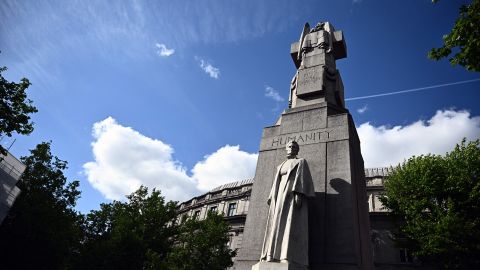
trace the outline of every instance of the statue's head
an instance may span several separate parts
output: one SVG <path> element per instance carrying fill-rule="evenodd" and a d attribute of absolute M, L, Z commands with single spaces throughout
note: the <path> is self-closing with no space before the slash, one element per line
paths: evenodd
<path fill-rule="evenodd" d="M 296 157 L 299 151 L 299 147 L 298 143 L 294 140 L 290 140 L 286 145 L 287 157 Z"/>
<path fill-rule="evenodd" d="M 321 30 L 325 30 L 325 22 L 318 22 L 315 27 L 310 30 L 310 33 L 316 32 Z"/>

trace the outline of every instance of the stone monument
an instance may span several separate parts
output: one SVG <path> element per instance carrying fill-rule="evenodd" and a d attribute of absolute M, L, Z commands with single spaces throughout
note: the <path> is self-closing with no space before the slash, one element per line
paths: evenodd
<path fill-rule="evenodd" d="M 309 260 L 308 255 L 308 235 L 308 199 L 315 196 L 312 180 L 307 161 L 302 158 L 296 158 L 299 151 L 299 146 L 297 142 L 293 140 L 286 144 L 287 159 L 278 166 L 267 202 L 269 207 L 264 239 L 260 262 L 252 269 L 262 269 L 261 265 L 270 265 L 274 266 L 279 262 L 291 265 L 295 265 L 297 269 L 307 269 Z"/>
<path fill-rule="evenodd" d="M 299 40 L 291 45 L 290 53 L 297 70 L 290 85 L 289 108 L 284 111 L 274 126 L 267 127 L 263 130 L 254 182 L 241 246 L 233 268 L 239 270 L 290 269 L 342 269 L 369 270 L 374 268 L 370 244 L 369 223 L 363 160 L 360 149 L 360 143 L 350 112 L 345 108 L 343 86 L 335 61 L 346 57 L 346 46 L 342 31 L 335 31 L 333 26 L 326 21 L 312 28 L 306 23 Z M 308 220 L 301 235 L 278 233 L 273 235 L 270 229 L 279 230 L 272 222 L 272 191 L 281 179 L 282 170 L 289 172 L 284 167 L 286 146 L 289 141 L 296 141 L 301 148 L 300 157 L 308 171 L 308 179 L 311 175 L 313 187 L 313 194 L 308 190 L 300 198 L 302 204 L 308 205 L 303 212 L 308 212 L 307 219 L 290 216 L 287 223 L 280 220 L 277 224 L 298 224 Z M 281 253 L 288 253 L 293 242 L 294 259 Z M 302 240 L 305 235 L 307 247 L 299 247 Z M 295 194 L 300 192 L 292 192 L 293 198 L 288 198 L 295 205 Z M 275 254 L 276 245 L 280 244 L 279 256 Z M 284 238 L 278 242 L 280 234 Z M 299 214 L 303 210 L 295 209 Z"/>

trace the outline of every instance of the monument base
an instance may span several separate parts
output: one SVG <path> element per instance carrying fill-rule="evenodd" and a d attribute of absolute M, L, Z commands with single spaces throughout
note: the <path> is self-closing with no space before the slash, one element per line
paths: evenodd
<path fill-rule="evenodd" d="M 297 264 L 288 263 L 272 262 L 268 262 L 262 261 L 252 266 L 252 270 L 308 270 L 308 268 Z"/>

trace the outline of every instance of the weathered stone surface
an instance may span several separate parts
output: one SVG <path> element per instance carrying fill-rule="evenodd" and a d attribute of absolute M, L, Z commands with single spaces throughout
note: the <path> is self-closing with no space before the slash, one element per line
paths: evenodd
<path fill-rule="evenodd" d="M 333 41 L 334 57 L 335 61 L 336 60 L 348 57 L 347 56 L 347 49 L 345 39 L 343 33 L 343 31 L 339 30 L 341 31 L 336 31 L 333 33 L 334 37 Z M 298 41 L 291 44 L 290 52 L 292 59 L 296 59 L 300 48 L 299 44 L 301 43 Z"/>
<path fill-rule="evenodd" d="M 273 164 L 278 164 L 285 157 L 276 154 L 279 150 L 274 149 L 260 154 L 257 163 L 255 179 L 264 179 L 262 181 L 252 188 L 252 193 L 250 200 L 249 212 L 247 216 L 247 220 L 251 225 L 246 225 L 244 231 L 244 235 L 241 248 L 234 266 L 234 269 L 246 269 L 250 270 L 251 266 L 260 260 L 262 245 L 268 212 L 268 206 L 266 203 L 275 174 L 275 169 Z"/>
<path fill-rule="evenodd" d="M 252 267 L 252 270 L 308 270 L 308 268 L 299 265 L 286 263 L 265 262 L 259 262 Z"/>
<path fill-rule="evenodd" d="M 308 252 L 309 245 L 308 244 L 309 237 L 308 210 L 309 198 L 315 197 L 311 175 L 307 161 L 302 158 L 296 158 L 300 147 L 295 140 L 291 140 L 286 145 L 286 159 L 278 166 L 271 190 L 267 202 L 269 208 L 263 244 L 261 260 L 269 262 L 280 261 L 285 261 L 307 267 L 309 263 Z"/>
<path fill-rule="evenodd" d="M 282 124 L 280 127 L 280 134 L 286 134 L 290 133 L 301 132 L 303 127 L 303 115 L 301 114 L 282 114 Z"/>
<path fill-rule="evenodd" d="M 307 131 L 319 129 L 326 128 L 327 124 L 326 122 L 326 118 L 321 116 L 326 114 L 326 110 L 328 110 L 324 107 L 320 108 L 320 112 L 311 110 L 307 111 L 304 111 L 303 119 L 303 131 Z"/>
<path fill-rule="evenodd" d="M 300 151 L 299 156 L 308 160 L 315 191 L 315 197 L 309 200 L 310 252 L 310 269 L 369 269 L 369 243 L 364 238 L 362 243 L 359 235 L 364 234 L 368 238 L 368 225 L 366 199 L 358 195 L 364 188 L 365 183 L 362 175 L 354 172 L 363 167 L 363 161 L 360 155 L 359 143 L 354 124 L 348 113 L 343 113 L 328 115 L 327 104 L 302 111 L 301 108 L 292 109 L 293 114 L 303 115 L 291 118 L 302 122 L 306 121 L 311 124 L 302 125 L 302 132 L 282 134 L 280 126 L 265 128 L 261 143 L 254 184 L 244 234 L 244 239 L 235 264 L 235 269 L 250 269 L 260 258 L 268 208 L 265 202 L 271 187 L 277 165 L 281 163 L 285 155 L 284 145 L 287 138 L 295 136 L 300 145 Z M 298 136 L 323 131 L 329 131 L 328 136 L 322 132 L 319 140 L 301 141 Z M 318 127 L 327 124 L 325 128 L 310 130 L 313 114 Z M 278 144 L 271 145 L 275 140 L 279 140 Z M 363 266 L 359 260 L 365 261 Z M 338 112 L 334 109 L 330 113 Z"/>
<path fill-rule="evenodd" d="M 297 91 L 296 95 L 299 97 L 307 95 L 311 95 L 319 92 L 324 90 L 325 71 L 322 66 L 313 66 L 315 67 L 307 68 L 299 70 L 298 76 Z"/>
<path fill-rule="evenodd" d="M 336 60 L 340 59 L 348 57 L 347 56 L 347 52 L 346 43 L 343 35 L 343 31 L 335 31 L 334 34 L 334 41 L 333 45 L 334 49 L 334 55 Z"/>
<path fill-rule="evenodd" d="M 275 136 L 267 137 L 262 140 L 260 147 L 260 151 L 264 151 L 279 148 L 285 147 L 286 143 L 291 140 L 295 140 L 301 145 L 306 145 L 316 143 L 332 141 L 348 138 L 348 129 L 344 126 L 338 126 L 340 127 L 317 129 L 291 133 L 282 134 Z"/>
<path fill-rule="evenodd" d="M 284 160 L 286 143 L 291 139 L 295 139 L 300 145 L 299 157 L 307 160 L 311 173 L 315 196 L 308 201 L 309 209 L 308 217 L 309 229 L 309 270 L 344 269 L 367 270 L 374 269 L 369 238 L 369 225 L 363 163 L 358 136 L 351 116 L 345 108 L 343 84 L 335 65 L 335 59 L 346 57 L 346 45 L 341 31 L 335 31 L 329 23 L 317 24 L 311 31 L 307 23 L 299 41 L 291 45 L 291 54 L 298 71 L 297 77 L 292 80 L 291 95 L 295 100 L 290 108 L 283 112 L 276 125 L 264 129 L 262 136 L 259 155 L 242 245 L 233 268 L 243 270 L 260 269 L 283 269 L 284 265 L 259 263 L 268 215 L 267 200 L 278 165 Z"/>
<path fill-rule="evenodd" d="M 314 52 L 307 54 L 305 59 L 303 63 L 305 68 L 315 67 L 316 66 L 335 65 L 333 58 L 329 57 L 327 58 L 325 54 L 323 53 L 312 53 Z"/>
<path fill-rule="evenodd" d="M 335 60 L 346 57 L 346 45 L 341 31 L 335 31 L 332 25 L 329 22 L 319 23 L 311 30 L 309 24 L 305 24 L 300 40 L 291 45 L 291 56 L 298 70 L 295 76 L 292 80 L 289 96 L 289 106 L 292 107 L 304 106 L 322 102 L 327 102 L 344 107 L 343 96 L 343 86 L 340 75 L 336 68 Z"/>

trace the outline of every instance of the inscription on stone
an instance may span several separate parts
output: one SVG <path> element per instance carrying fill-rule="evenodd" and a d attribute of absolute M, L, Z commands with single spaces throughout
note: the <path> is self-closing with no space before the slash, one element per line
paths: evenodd
<path fill-rule="evenodd" d="M 268 138 L 264 138 L 260 146 L 260 151 L 270 150 L 280 148 L 284 148 L 289 141 L 294 140 L 300 145 L 304 145 L 325 142 L 344 139 L 348 139 L 348 134 L 347 130 L 342 127 L 336 127 L 338 128 L 320 129 L 314 130 L 295 133 L 284 134 Z"/>
<path fill-rule="evenodd" d="M 311 68 L 300 70 L 299 71 L 298 87 L 297 92 L 297 96 L 308 94 L 322 90 L 323 80 L 323 67 L 319 66 L 316 66 Z"/>
<path fill-rule="evenodd" d="M 304 144 L 308 144 L 310 142 L 319 142 L 323 139 L 325 142 L 329 137 L 329 132 L 325 130 L 326 131 L 309 132 L 290 135 L 288 135 L 277 137 L 272 138 L 271 143 L 271 147 L 283 146 L 288 142 L 293 140 Z"/>

